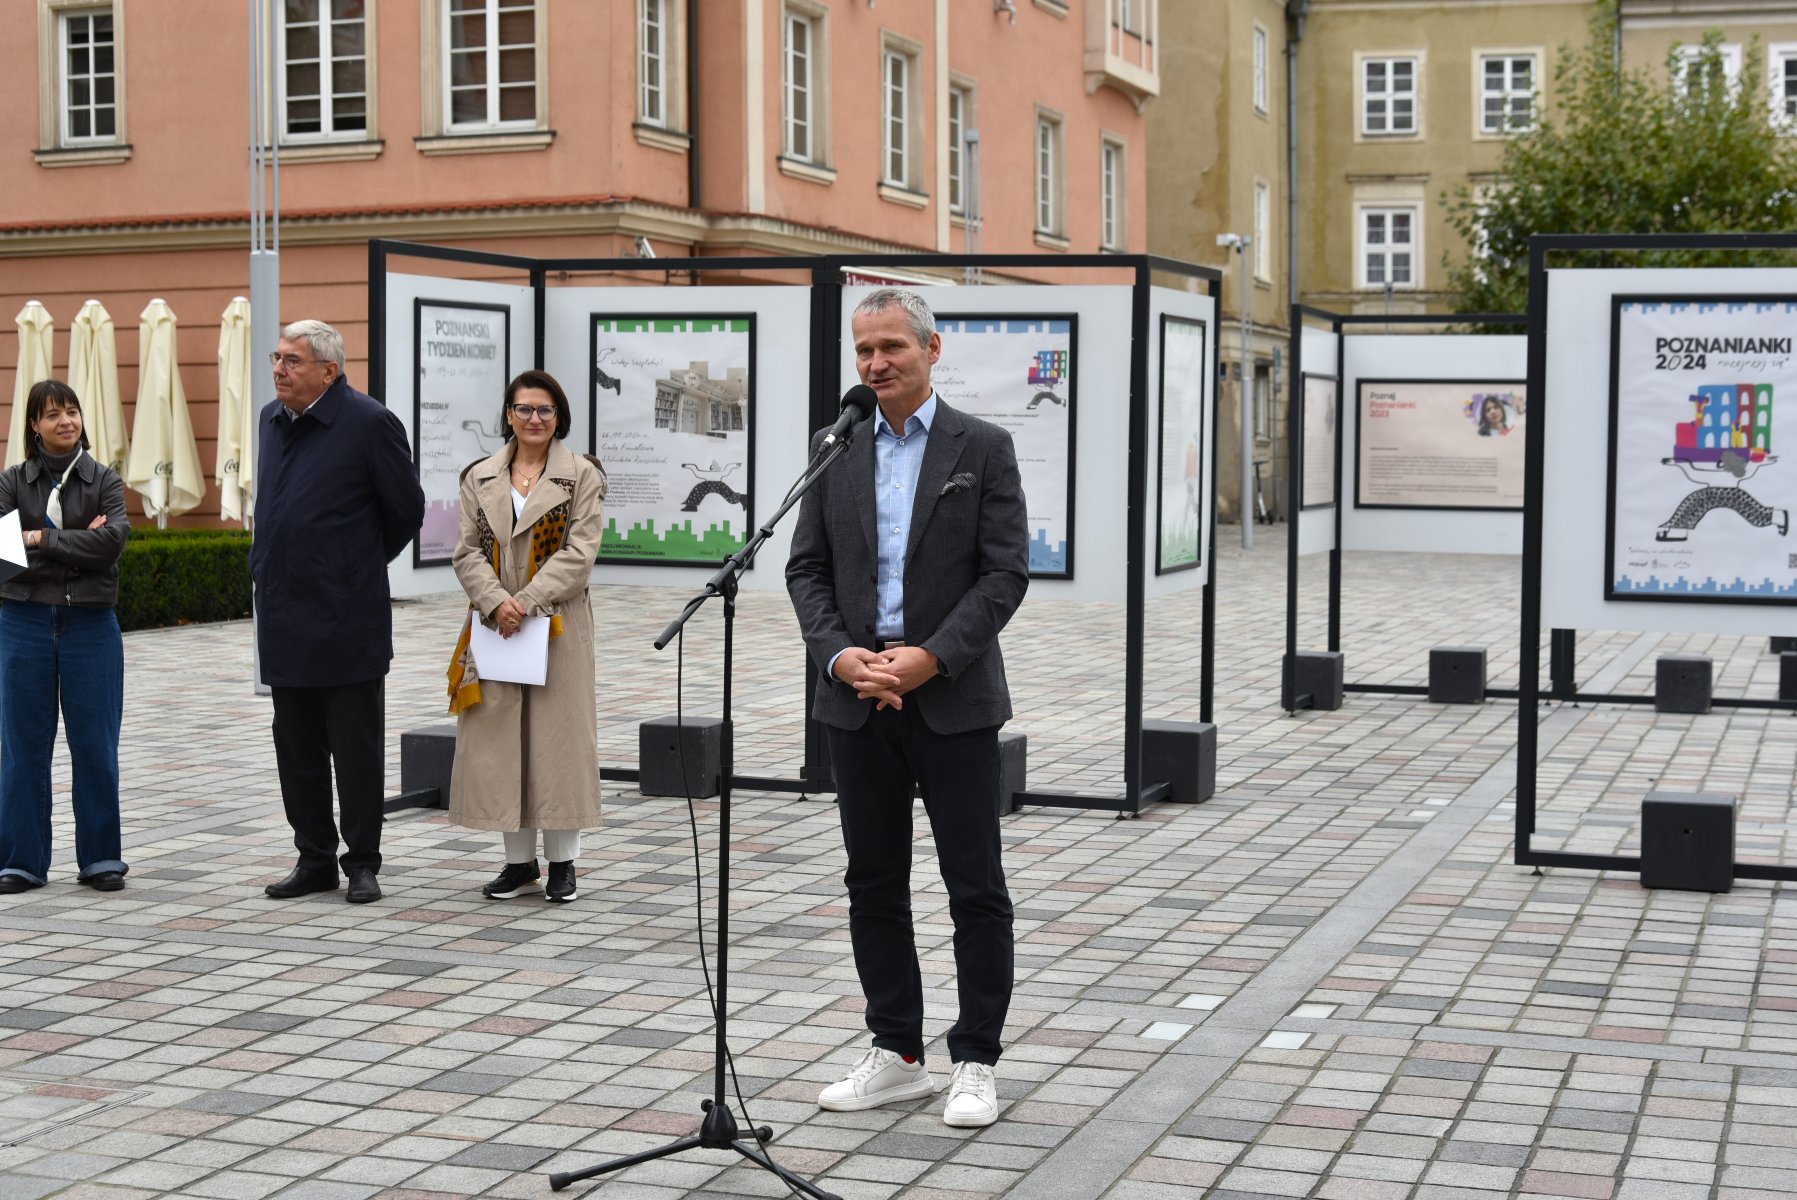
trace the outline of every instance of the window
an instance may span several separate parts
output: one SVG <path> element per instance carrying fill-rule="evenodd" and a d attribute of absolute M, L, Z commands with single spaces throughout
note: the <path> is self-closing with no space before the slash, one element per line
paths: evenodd
<path fill-rule="evenodd" d="M 1413 289 L 1418 285 L 1414 270 L 1418 250 L 1416 234 L 1417 209 L 1410 207 L 1361 209 L 1361 286 L 1367 288 Z"/>
<path fill-rule="evenodd" d="M 910 178 L 910 148 L 909 123 L 911 59 L 904 53 L 889 49 L 884 53 L 883 92 L 884 165 L 882 180 L 890 186 L 908 187 Z"/>
<path fill-rule="evenodd" d="M 667 30 L 665 0 L 642 0 L 639 27 L 639 119 L 643 124 L 661 127 L 668 126 L 667 81 Z"/>
<path fill-rule="evenodd" d="M 784 153 L 794 158 L 809 161 L 822 161 L 817 138 L 815 103 L 817 96 L 816 49 L 819 19 L 809 13 L 787 10 L 785 17 L 785 40 L 783 58 Z"/>
<path fill-rule="evenodd" d="M 1122 142 L 1107 137 L 1101 144 L 1101 247 L 1108 250 L 1121 250 L 1125 248 L 1125 220 L 1127 187 L 1125 148 Z"/>
<path fill-rule="evenodd" d="M 1255 277 L 1260 280 L 1270 281 L 1272 276 L 1271 233 L 1271 198 L 1270 185 L 1257 180 L 1254 185 L 1253 268 Z"/>
<path fill-rule="evenodd" d="M 534 127 L 538 119 L 537 92 L 536 0 L 447 0 L 446 48 L 447 128 L 459 131 L 489 128 Z"/>
<path fill-rule="evenodd" d="M 1036 232 L 1059 237 L 1062 232 L 1062 190 L 1063 182 L 1062 151 L 1062 123 L 1058 117 L 1039 113 L 1036 126 L 1035 168 Z"/>
<path fill-rule="evenodd" d="M 948 96 L 948 191 L 950 212 L 963 215 L 967 210 L 967 155 L 966 136 L 969 129 L 973 128 L 973 90 L 970 85 L 952 84 Z"/>
<path fill-rule="evenodd" d="M 1536 76 L 1536 55 L 1504 55 L 1480 56 L 1480 133 L 1491 135 L 1528 131 L 1535 125 L 1533 96 Z"/>
<path fill-rule="evenodd" d="M 109 8 L 65 13 L 59 18 L 61 75 L 61 144 L 68 146 L 112 142 L 118 137 L 117 108 L 116 48 L 113 10 Z"/>
<path fill-rule="evenodd" d="M 1266 439 L 1272 436 L 1271 415 L 1272 374 L 1270 366 L 1256 363 L 1253 368 L 1253 378 L 1254 386 L 1252 412 L 1254 436 L 1258 439 Z"/>
<path fill-rule="evenodd" d="M 1265 114 L 1268 110 L 1269 105 L 1268 92 L 1268 63 L 1269 41 L 1267 30 L 1257 24 L 1253 29 L 1252 95 L 1255 111 Z"/>
<path fill-rule="evenodd" d="M 1413 134 L 1417 132 L 1417 59 L 1410 57 L 1397 58 L 1368 58 L 1362 63 L 1362 133 L 1368 135 Z"/>
<path fill-rule="evenodd" d="M 1773 44 L 1769 49 L 1768 79 L 1770 84 L 1774 123 L 1787 132 L 1797 131 L 1797 43 Z"/>
<path fill-rule="evenodd" d="M 1687 96 L 1692 99 L 1698 99 L 1705 95 L 1712 86 L 1724 85 L 1731 90 L 1738 85 L 1742 67 L 1742 47 L 1738 44 L 1722 44 L 1717 47 L 1718 58 L 1705 69 L 1698 70 L 1706 48 L 1702 46 L 1680 46 L 1675 67 L 1676 77 Z"/>
<path fill-rule="evenodd" d="M 369 102 L 366 4 L 361 0 L 286 0 L 281 13 L 283 139 L 300 141 L 367 136 L 369 129 Z"/>

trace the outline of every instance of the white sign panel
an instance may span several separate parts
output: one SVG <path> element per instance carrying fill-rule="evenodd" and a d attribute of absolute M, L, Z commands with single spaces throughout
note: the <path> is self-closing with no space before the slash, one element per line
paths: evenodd
<path fill-rule="evenodd" d="M 413 425 L 414 457 L 426 503 L 425 517 L 412 554 L 414 567 L 449 564 L 458 539 L 460 478 L 463 468 L 497 451 L 503 443 L 503 407 L 510 374 L 509 347 L 509 307 L 419 298 L 415 302 L 415 380 Z"/>

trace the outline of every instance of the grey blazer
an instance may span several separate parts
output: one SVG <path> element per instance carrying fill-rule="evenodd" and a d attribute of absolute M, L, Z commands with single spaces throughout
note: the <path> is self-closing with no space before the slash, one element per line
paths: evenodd
<path fill-rule="evenodd" d="M 935 733 L 950 734 L 999 725 L 1013 715 L 997 636 L 1022 601 L 1028 582 L 1028 532 L 1020 475 L 1010 434 L 998 426 L 956 411 L 938 398 L 915 495 L 904 570 L 905 638 L 935 654 L 944 672 L 904 697 Z M 861 728 L 875 705 L 827 673 L 830 659 L 851 645 L 875 649 L 876 578 L 874 419 L 857 424 L 851 448 L 825 473 L 801 503 L 785 577 L 809 655 L 823 675 L 811 714 L 822 723 L 844 729 Z"/>

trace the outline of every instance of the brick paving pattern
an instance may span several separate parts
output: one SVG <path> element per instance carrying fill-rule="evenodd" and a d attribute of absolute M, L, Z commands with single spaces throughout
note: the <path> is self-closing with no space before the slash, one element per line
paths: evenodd
<path fill-rule="evenodd" d="M 1416 697 L 1351 693 L 1341 711 L 1287 716 L 1278 708 L 1284 545 L 1263 528 L 1254 552 L 1221 546 L 1216 695 L 1220 792 L 1199 807 L 1157 806 L 1136 819 L 1034 807 L 1005 820 L 1020 949 L 997 1126 L 950 1130 L 927 1102 L 838 1115 L 812 1102 L 864 1044 L 832 806 L 818 797 L 738 791 L 734 808 L 731 1021 L 736 1076 L 753 1122 L 774 1125 L 780 1161 L 853 1200 L 1219 1197 L 1757 1200 L 1797 1193 L 1797 905 L 1788 886 L 1743 881 L 1727 896 L 1642 891 L 1633 876 L 1510 866 L 1515 705 L 1433 706 Z M 710 931 L 717 804 L 695 804 L 706 904 L 696 916 L 687 807 L 608 783 L 605 828 L 588 836 L 578 903 L 479 899 L 499 860 L 497 841 L 416 809 L 389 818 L 381 904 L 351 908 L 336 894 L 279 904 L 260 894 L 292 861 L 268 740 L 269 703 L 251 692 L 245 624 L 129 634 L 124 776 L 130 884 L 116 895 L 78 889 L 64 860 L 47 888 L 0 901 L 0 1194 L 8 1200 L 177 1196 L 301 1200 L 547 1195 L 545 1176 L 691 1134 L 711 1085 L 712 1030 L 696 923 Z M 1797 719 L 1757 710 L 1659 716 L 1644 706 L 1543 706 L 1539 846 L 1603 853 L 1637 848 L 1639 799 L 1650 788 L 1736 792 L 1742 857 L 1797 862 L 1791 807 Z M 1344 560 L 1344 640 L 1350 681 L 1421 684 L 1432 644 L 1486 645 L 1494 687 L 1516 684 L 1516 561 L 1355 553 Z M 1034 788 L 1121 791 L 1122 611 L 1114 606 L 1029 601 L 1004 637 Z M 801 755 L 804 660 L 783 593 L 744 592 L 738 629 L 739 772 L 796 778 Z M 667 587 L 604 587 L 597 601 L 602 762 L 634 766 L 637 721 L 672 711 L 677 656 L 648 645 L 685 596 Z M 1778 669 L 1762 637 L 1666 637 L 1588 631 L 1579 638 L 1581 684 L 1644 694 L 1660 652 L 1711 654 L 1720 695 L 1775 695 Z M 396 606 L 400 656 L 388 686 L 389 786 L 398 787 L 398 734 L 442 722 L 442 671 L 459 616 L 446 597 Z M 773 1177 L 704 1151 L 579 1186 L 615 1200 L 783 1196 Z M 1151 603 L 1146 715 L 1197 719 L 1199 603 L 1195 594 Z M 927 837 L 916 844 L 917 920 L 937 1071 L 953 995 L 952 932 Z M 695 621 L 684 667 L 688 713 L 717 710 L 717 613 Z M 1320 558 L 1303 563 L 1303 646 L 1323 646 L 1326 577 Z M 72 833 L 59 813 L 57 853 L 67 860 Z"/>

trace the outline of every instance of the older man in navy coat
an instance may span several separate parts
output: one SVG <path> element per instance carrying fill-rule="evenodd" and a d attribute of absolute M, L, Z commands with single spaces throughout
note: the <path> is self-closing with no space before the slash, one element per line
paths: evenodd
<path fill-rule="evenodd" d="M 423 495 L 401 423 L 383 405 L 347 384 L 342 336 L 321 321 L 300 321 L 286 327 L 272 358 L 276 398 L 259 415 L 255 538 L 251 552 L 261 670 L 274 698 L 273 738 L 285 812 L 294 834 L 299 860 L 290 875 L 264 889 L 271 898 L 284 899 L 338 888 L 338 828 L 333 819 L 331 776 L 335 772 L 350 903 L 377 901 L 384 785 L 384 680 L 393 656 L 391 608 L 386 567 L 418 533 L 424 512 Z"/>

